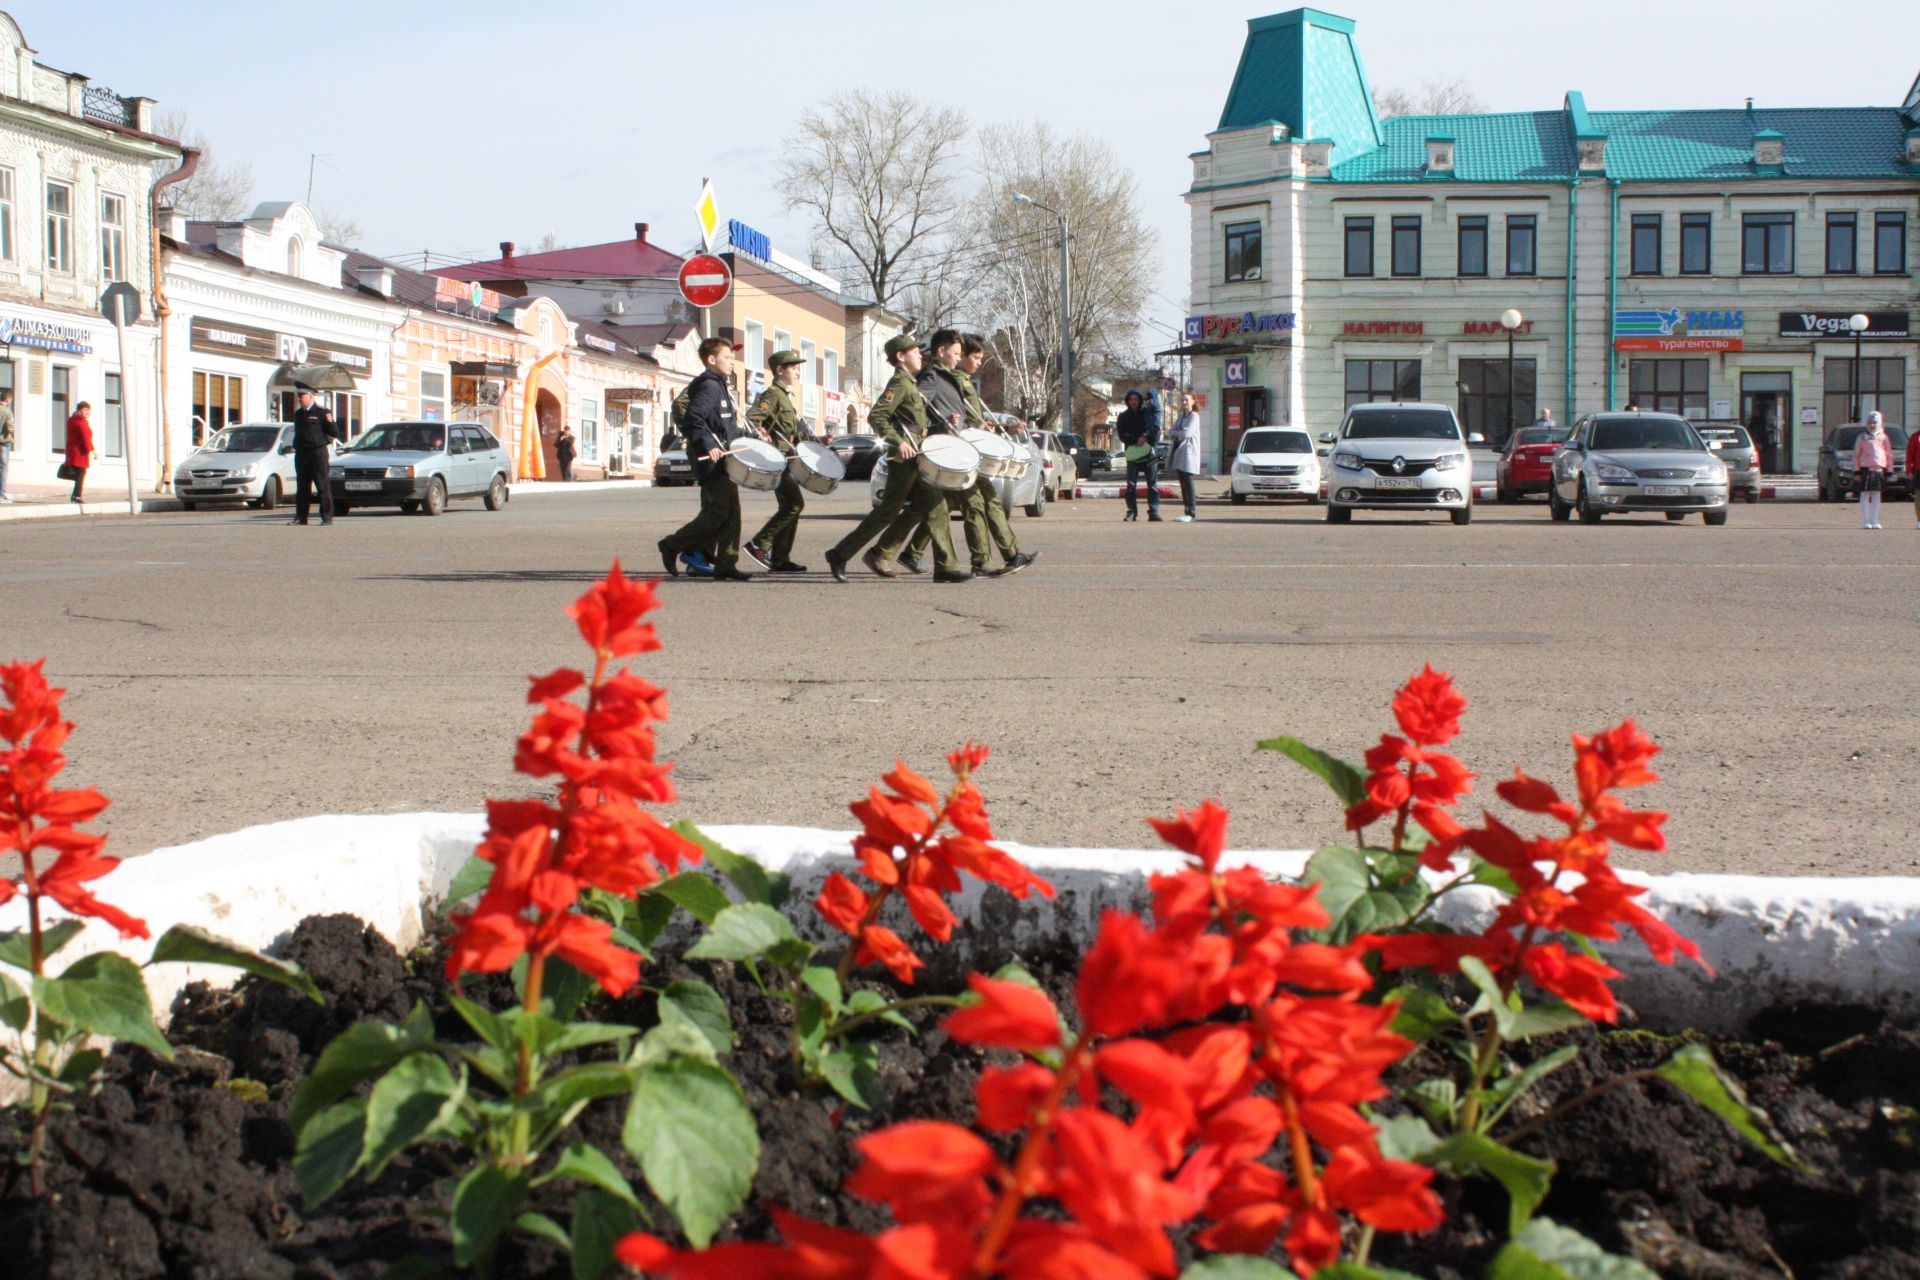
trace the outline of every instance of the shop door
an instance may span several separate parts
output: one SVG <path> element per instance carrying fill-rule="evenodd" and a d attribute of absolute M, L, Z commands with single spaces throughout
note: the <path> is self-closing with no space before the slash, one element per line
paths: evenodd
<path fill-rule="evenodd" d="M 557 453 L 557 444 L 561 423 L 560 415 L 561 409 L 557 398 L 543 388 L 538 394 L 536 405 L 536 419 L 546 480 L 559 480 L 560 468 Z"/>
<path fill-rule="evenodd" d="M 1267 423 L 1267 391 L 1261 387 L 1243 388 L 1226 388 L 1223 399 L 1222 466 L 1228 465 L 1236 454 L 1240 438 L 1248 428 Z"/>
<path fill-rule="evenodd" d="M 1794 471 L 1791 375 L 1784 373 L 1743 373 L 1741 377 L 1741 420 L 1759 447 L 1764 475 Z"/>

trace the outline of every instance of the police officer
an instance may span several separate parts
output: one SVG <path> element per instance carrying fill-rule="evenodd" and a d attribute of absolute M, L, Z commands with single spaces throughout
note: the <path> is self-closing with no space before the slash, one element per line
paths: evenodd
<path fill-rule="evenodd" d="M 739 435 L 732 389 L 734 350 L 730 342 L 716 337 L 704 340 L 697 349 L 705 370 L 690 383 L 684 421 L 685 444 L 700 486 L 700 508 L 694 519 L 657 544 L 667 574 L 678 577 L 678 559 L 697 552 L 710 555 L 715 580 L 751 582 L 751 576 L 738 570 L 740 510 L 737 488 L 724 466 L 728 444 Z"/>
<path fill-rule="evenodd" d="M 316 486 L 322 526 L 333 524 L 334 504 L 329 469 L 329 441 L 346 442 L 345 429 L 334 422 L 328 410 L 317 403 L 313 388 L 304 383 L 297 383 L 298 407 L 292 417 L 296 481 L 296 513 L 292 523 L 303 526 L 309 523 L 309 485 Z"/>
<path fill-rule="evenodd" d="M 905 333 L 886 342 L 884 352 L 895 373 L 869 414 L 869 423 L 888 444 L 888 476 L 878 504 L 851 532 L 825 554 L 828 565 L 836 581 L 847 582 L 845 570 L 852 556 L 905 512 L 924 520 L 938 510 L 943 518 L 931 523 L 936 582 L 964 582 L 972 576 L 959 570 L 946 520 L 944 492 L 922 481 L 914 461 L 929 429 L 928 410 L 914 379 L 924 363 L 920 339 Z M 897 576 L 876 557 L 877 547 L 862 558 L 867 567 L 884 578 Z"/>
<path fill-rule="evenodd" d="M 791 393 L 799 381 L 804 358 L 793 350 L 779 350 L 767 359 L 774 380 L 747 412 L 747 422 L 787 456 L 793 456 L 800 441 L 810 438 L 812 433 L 800 417 Z M 746 544 L 745 551 L 764 567 L 775 573 L 805 573 L 806 568 L 790 559 L 799 520 L 805 505 L 803 489 L 790 474 L 783 474 L 776 489 L 777 510 Z"/>

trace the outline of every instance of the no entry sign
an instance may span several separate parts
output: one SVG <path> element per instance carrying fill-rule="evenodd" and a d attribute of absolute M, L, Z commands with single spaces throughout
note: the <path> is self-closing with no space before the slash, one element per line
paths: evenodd
<path fill-rule="evenodd" d="M 687 260 L 679 271 L 678 280 L 681 293 L 693 306 L 705 308 L 716 305 L 725 299 L 731 288 L 731 274 L 725 262 L 719 257 L 708 254 L 698 254 Z"/>

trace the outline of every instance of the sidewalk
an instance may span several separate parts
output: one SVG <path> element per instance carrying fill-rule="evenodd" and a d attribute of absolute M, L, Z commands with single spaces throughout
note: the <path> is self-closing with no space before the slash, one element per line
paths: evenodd
<path fill-rule="evenodd" d="M 131 514 L 123 489 L 89 492 L 85 504 L 74 504 L 69 501 L 70 485 L 9 485 L 8 494 L 14 502 L 0 504 L 0 522 L 90 516 L 126 516 Z M 510 485 L 511 498 L 558 494 L 570 494 L 611 490 L 650 491 L 651 481 L 617 479 L 568 483 L 553 481 L 522 481 Z M 185 505 L 174 495 L 141 491 L 137 494 L 141 513 L 179 512 Z M 247 509 L 233 503 L 228 509 Z M 291 503 L 290 495 L 282 501 Z"/>

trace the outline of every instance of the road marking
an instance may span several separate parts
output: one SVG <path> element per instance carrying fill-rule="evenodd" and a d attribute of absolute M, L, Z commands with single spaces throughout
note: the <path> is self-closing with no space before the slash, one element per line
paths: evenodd
<path fill-rule="evenodd" d="M 1851 571 L 1871 568 L 1912 570 L 1920 567 L 1920 562 L 1670 562 L 1407 562 L 1355 562 L 1333 561 L 1301 562 L 1229 562 L 1209 559 L 1205 567 L 1212 569 L 1278 569 L 1340 571 L 1352 569 L 1417 569 L 1452 570 L 1489 569 L 1701 569 L 1717 571 L 1735 569 L 1822 569 Z M 1072 563 L 1062 556 L 1054 563 L 1077 570 L 1097 569 L 1138 570 L 1191 570 L 1197 566 L 1182 562 L 1105 562 Z M 1155 583 L 1142 586 L 1179 585 Z M 1215 587 L 1231 584 L 1213 583 Z"/>

